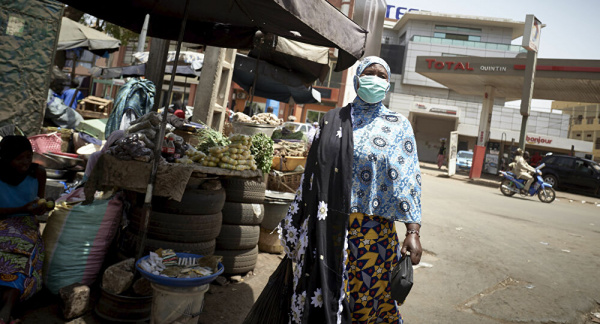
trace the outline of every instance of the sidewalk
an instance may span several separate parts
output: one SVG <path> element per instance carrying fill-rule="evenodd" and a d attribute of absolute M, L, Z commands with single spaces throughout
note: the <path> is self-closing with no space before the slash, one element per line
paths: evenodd
<path fill-rule="evenodd" d="M 444 166 L 440 169 L 438 169 L 437 164 L 433 163 L 424 162 L 420 162 L 421 173 L 434 176 L 441 177 L 452 178 L 450 179 L 465 181 L 474 184 L 486 186 L 494 188 L 499 188 L 501 182 L 503 178 L 500 176 L 483 173 L 481 174 L 481 178 L 475 179 L 469 179 L 469 171 L 459 171 L 457 170 L 456 174 L 452 176 L 448 176 L 448 171 L 447 166 Z"/>

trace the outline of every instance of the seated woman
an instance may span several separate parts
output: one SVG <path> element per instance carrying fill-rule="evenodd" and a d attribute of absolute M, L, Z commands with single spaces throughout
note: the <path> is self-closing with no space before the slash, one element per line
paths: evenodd
<path fill-rule="evenodd" d="M 6 136 L 0 143 L 0 324 L 7 323 L 19 323 L 19 320 L 11 320 L 11 313 L 16 303 L 27 299 L 40 289 L 42 285 L 42 271 L 44 248 L 39 229 L 39 225 L 35 216 L 45 213 L 48 209 L 46 204 L 40 204 L 37 197 L 44 197 L 45 191 L 46 174 L 44 168 L 32 162 L 33 153 L 31 145 L 28 139 L 22 136 Z"/>

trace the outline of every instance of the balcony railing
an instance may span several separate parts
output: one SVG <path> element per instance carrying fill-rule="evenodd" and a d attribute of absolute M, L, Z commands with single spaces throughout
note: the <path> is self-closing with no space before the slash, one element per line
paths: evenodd
<path fill-rule="evenodd" d="M 505 44 L 480 42 L 461 40 L 449 39 L 414 35 L 410 40 L 414 42 L 441 45 L 447 45 L 467 47 L 484 49 L 491 50 L 496 50 L 512 52 L 526 52 L 526 49 L 518 45 Z"/>

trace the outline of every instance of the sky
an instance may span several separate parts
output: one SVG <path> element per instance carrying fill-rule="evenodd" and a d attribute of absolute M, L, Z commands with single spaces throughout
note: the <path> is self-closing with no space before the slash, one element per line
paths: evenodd
<path fill-rule="evenodd" d="M 526 14 L 534 14 L 546 27 L 542 29 L 538 54 L 538 58 L 585 59 L 600 60 L 600 4 L 600 0 L 451 0 L 386 0 L 388 5 L 444 13 L 511 19 L 517 21 L 525 21 Z M 543 110 L 549 109 L 551 101 L 541 100 L 534 100 L 531 107 Z M 507 103 L 507 106 L 520 106 L 520 101 Z M 520 46 L 522 38 L 518 38 L 512 42 Z"/>

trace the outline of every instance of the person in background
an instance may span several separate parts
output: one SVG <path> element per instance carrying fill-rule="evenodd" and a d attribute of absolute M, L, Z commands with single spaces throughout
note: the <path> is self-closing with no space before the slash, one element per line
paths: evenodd
<path fill-rule="evenodd" d="M 172 105 L 169 109 L 169 112 L 172 113 L 178 110 L 182 110 L 183 111 L 185 110 L 185 106 L 183 104 L 182 99 L 183 97 L 181 93 L 177 92 L 176 92 L 174 93 L 172 99 L 173 97 Z"/>
<path fill-rule="evenodd" d="M 403 323 L 398 304 L 391 296 L 391 271 L 399 262 L 401 256 L 410 257 L 413 264 L 419 264 L 422 252 L 419 236 L 421 220 L 421 177 L 414 133 L 410 123 L 403 115 L 389 110 L 382 103 L 390 87 L 390 68 L 380 57 L 368 56 L 358 63 L 354 85 L 358 96 L 346 107 L 333 109 L 325 114 L 315 134 L 296 196 L 279 228 L 281 242 L 287 255 L 295 264 L 293 276 L 290 323 L 358 323 Z M 405 236 L 399 240 L 394 221 L 403 222 L 406 227 Z"/>
<path fill-rule="evenodd" d="M 537 167 L 542 159 L 542 156 L 537 151 L 531 156 L 530 161 L 530 165 L 534 167 Z"/>
<path fill-rule="evenodd" d="M 437 163 L 438 169 L 442 169 L 441 168 L 445 162 L 446 154 L 445 140 L 442 139 L 440 149 L 439 147 L 437 158 Z"/>
<path fill-rule="evenodd" d="M 307 137 L 309 145 L 311 145 L 313 141 L 315 135 L 318 127 L 318 122 L 314 122 L 312 123 L 312 127 L 308 132 Z"/>
<path fill-rule="evenodd" d="M 70 87 L 62 92 L 61 97 L 61 98 L 66 105 L 74 109 L 76 109 L 77 105 L 80 100 L 84 99 L 84 95 L 83 94 L 79 89 L 79 84 L 76 80 L 72 80 L 71 82 L 70 80 Z"/>
<path fill-rule="evenodd" d="M 5 136 L 0 143 L 0 294 L 0 324 L 7 323 L 17 323 L 21 321 L 11 319 L 13 308 L 20 301 L 24 301 L 42 288 L 42 268 L 44 256 L 44 247 L 36 215 L 42 215 L 50 209 L 45 202 L 40 202 L 39 198 L 45 196 L 46 171 L 42 166 L 32 163 L 33 152 L 30 142 L 25 136 Z"/>

